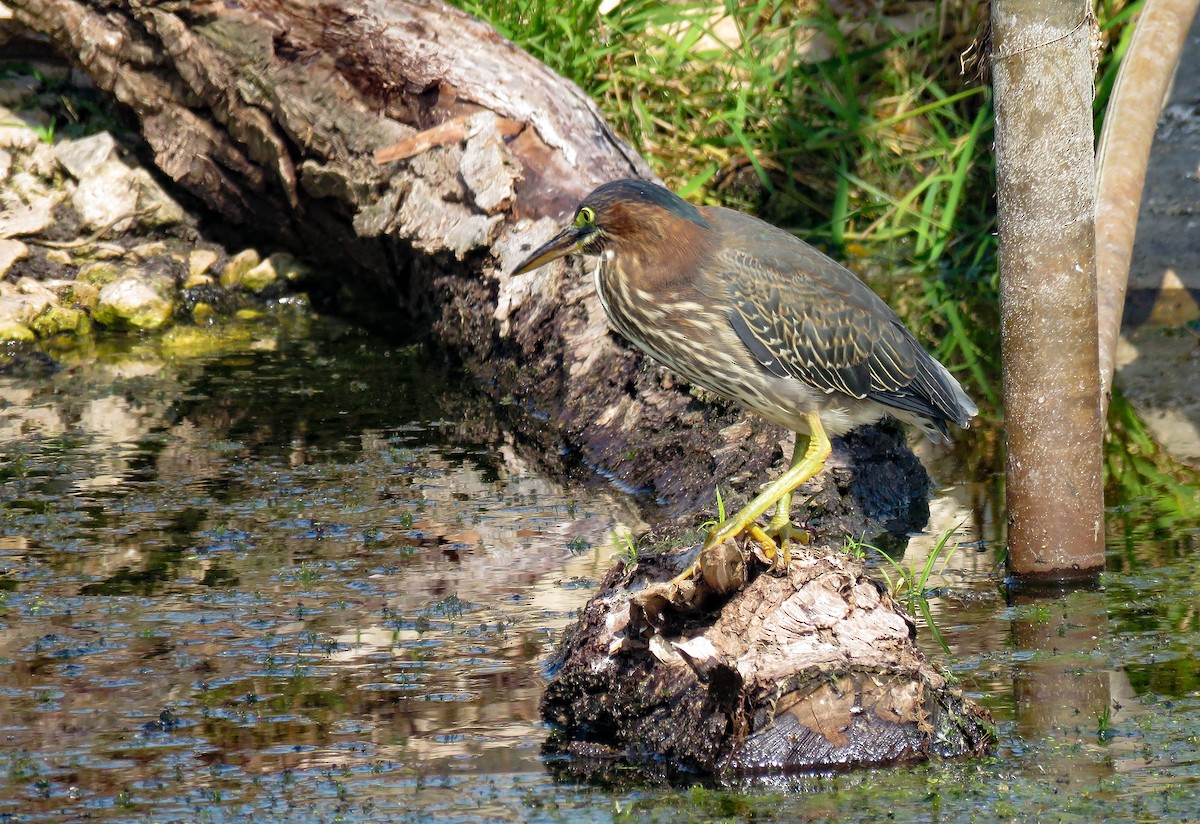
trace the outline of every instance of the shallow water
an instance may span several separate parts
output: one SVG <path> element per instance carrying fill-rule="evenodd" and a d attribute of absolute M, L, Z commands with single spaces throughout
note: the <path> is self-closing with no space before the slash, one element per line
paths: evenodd
<path fill-rule="evenodd" d="M 594 487 L 573 490 L 541 476 L 484 405 L 419 349 L 400 350 L 336 324 L 279 318 L 183 350 L 165 339 L 108 340 L 97 351 L 61 353 L 62 367 L 51 372 L 38 361 L 9 364 L 0 385 L 0 820 L 308 821 L 675 820 L 1045 820 L 1100 814 L 1113 821 L 1200 817 L 1200 577 L 1193 559 L 1200 540 L 1196 523 L 1172 523 L 1169 536 L 1125 507 L 1102 590 L 1009 603 L 1001 595 L 995 484 L 988 477 L 948 488 L 934 503 L 933 534 L 961 522 L 961 541 L 927 603 L 948 654 L 924 625 L 920 643 L 996 715 L 1002 749 L 990 760 L 755 781 L 734 787 L 600 787 L 555 779 L 555 765 L 540 758 L 540 661 L 609 565 L 616 520 L 632 518 L 626 497 Z M 962 478 L 961 464 L 945 455 L 929 457 L 940 479 Z M 901 562 L 919 569 L 935 541 L 923 537 Z"/>

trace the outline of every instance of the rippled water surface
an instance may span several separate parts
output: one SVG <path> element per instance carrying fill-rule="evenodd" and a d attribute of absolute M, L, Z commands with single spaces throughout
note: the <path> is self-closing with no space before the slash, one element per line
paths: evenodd
<path fill-rule="evenodd" d="M 284 320 L 198 340 L 108 340 L 92 351 L 4 360 L 0 393 L 0 821 L 671 820 L 1052 820 L 1088 815 L 1117 820 L 1200 819 L 1200 579 L 1196 522 L 1138 517 L 1134 500 L 1111 522 L 1112 550 L 1103 589 L 1055 598 L 1004 599 L 994 541 L 996 488 L 988 477 L 957 483 L 934 502 L 935 532 L 961 522 L 962 546 L 930 582 L 929 615 L 945 646 L 924 623 L 920 643 L 996 715 L 1002 748 L 991 760 L 751 782 L 737 787 L 592 786 L 562 778 L 540 755 L 541 660 L 610 564 L 613 526 L 631 518 L 628 499 L 599 488 L 571 489 L 543 476 L 483 403 L 418 348 L 401 350 L 339 325 Z M 930 456 L 942 481 L 963 480 L 962 463 Z M 917 540 L 901 564 L 919 569 L 935 541 Z"/>

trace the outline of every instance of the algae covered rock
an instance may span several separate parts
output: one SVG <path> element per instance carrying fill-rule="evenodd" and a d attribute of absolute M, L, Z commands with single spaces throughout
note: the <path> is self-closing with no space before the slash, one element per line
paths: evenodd
<path fill-rule="evenodd" d="M 245 273 L 241 284 L 245 289 L 257 293 L 263 292 L 278 281 L 280 276 L 270 257 Z"/>
<path fill-rule="evenodd" d="M 219 255 L 214 251 L 210 249 L 199 248 L 191 251 L 188 256 L 188 278 L 192 279 L 207 276 L 212 267 L 219 259 Z"/>
<path fill-rule="evenodd" d="M 281 252 L 275 253 L 263 259 L 255 249 L 247 249 L 233 256 L 226 264 L 220 275 L 220 284 L 227 288 L 242 288 L 255 293 L 261 293 L 281 280 L 291 282 L 299 280 L 311 272 L 307 265 L 288 253 Z"/>
<path fill-rule="evenodd" d="M 178 318 L 189 317 L 202 328 L 217 327 L 247 303 L 259 303 L 284 296 L 285 286 L 309 271 L 306 265 L 282 252 L 268 257 L 251 248 L 229 258 L 224 245 L 205 238 L 197 223 L 172 195 L 163 178 L 138 165 L 138 156 L 107 131 L 74 139 L 56 134 L 53 141 L 42 140 L 53 123 L 41 106 L 11 105 L 0 102 L 0 341 L 27 341 L 54 336 L 91 334 L 93 323 L 114 329 L 169 330 Z M 228 344 L 231 333 L 186 329 L 164 343 L 173 352 L 206 351 Z M 9 90 L 20 97 L 44 81 L 24 76 L 0 79 L 0 98 Z"/>
<path fill-rule="evenodd" d="M 183 325 L 174 327 L 163 334 L 160 344 L 163 354 L 170 357 L 201 357 L 245 349 L 253 340 L 250 330 L 237 324 L 200 327 Z"/>
<path fill-rule="evenodd" d="M 91 285 L 98 288 L 102 288 L 120 278 L 124 272 L 123 267 L 116 262 L 105 260 L 100 261 L 94 261 L 86 264 L 79 269 L 75 279 L 79 282 Z"/>
<path fill-rule="evenodd" d="M 106 285 L 100 290 L 99 299 L 93 314 L 96 321 L 106 326 L 131 327 L 141 329 L 158 329 L 170 320 L 175 309 L 174 286 L 171 280 L 165 277 L 150 277 L 135 273 L 129 273 Z"/>
<path fill-rule="evenodd" d="M 33 318 L 42 313 L 52 302 L 52 296 L 40 293 L 30 294 L 9 283 L 0 282 L 0 322 L 14 322 L 27 326 Z"/>
<path fill-rule="evenodd" d="M 246 274 L 261 263 L 261 257 L 255 249 L 246 249 L 230 258 L 220 274 L 220 284 L 227 288 L 234 288 L 242 285 Z"/>
<path fill-rule="evenodd" d="M 127 251 L 126 257 L 134 261 L 146 261 L 152 258 L 167 254 L 168 251 L 166 243 L 161 240 L 155 240 L 136 245 Z"/>
<path fill-rule="evenodd" d="M 99 289 L 94 285 L 83 281 L 62 279 L 47 280 L 44 284 L 55 296 L 60 305 L 92 311 L 98 303 L 99 295 Z"/>
<path fill-rule="evenodd" d="M 33 331 L 40 337 L 47 337 L 61 333 L 88 334 L 91 330 L 91 322 L 86 312 L 75 308 L 52 304 L 31 321 L 30 325 Z"/>
<path fill-rule="evenodd" d="M 16 320 L 9 318 L 0 318 L 0 342 L 27 342 L 35 340 L 35 333 L 26 325 Z"/>

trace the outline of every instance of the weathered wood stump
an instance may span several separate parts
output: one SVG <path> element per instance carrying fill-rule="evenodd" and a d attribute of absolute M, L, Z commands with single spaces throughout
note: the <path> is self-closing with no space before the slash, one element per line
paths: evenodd
<path fill-rule="evenodd" d="M 699 613 L 677 613 L 661 631 L 637 622 L 636 595 L 678 570 L 667 555 L 641 561 L 632 569 L 614 567 L 568 637 L 552 668 L 553 676 L 542 701 L 542 717 L 555 727 L 548 748 L 581 758 L 575 770 L 604 771 L 619 761 L 656 771 L 728 774 L 835 769 L 988 753 L 995 741 L 989 713 L 963 697 L 915 648 L 913 623 L 856 558 L 837 549 L 806 553 L 791 565 L 787 578 L 761 574 L 725 602 L 718 599 Z"/>
<path fill-rule="evenodd" d="M 677 570 L 668 558 L 643 560 L 631 571 L 620 565 L 611 571 L 559 652 L 541 707 L 542 717 L 554 727 L 547 748 L 577 757 L 573 770 L 604 772 L 615 764 L 633 764 L 653 772 L 716 774 L 842 769 L 938 757 L 983 756 L 996 743 L 989 712 L 969 701 L 918 653 L 912 621 L 853 556 L 831 549 L 794 560 L 787 577 L 759 576 L 727 600 L 698 613 L 677 613 L 662 631 L 637 621 L 636 594 Z"/>
<path fill-rule="evenodd" d="M 550 667 L 552 678 L 542 702 L 542 717 L 553 726 L 549 750 L 573 755 L 569 769 L 582 774 L 604 773 L 616 766 L 633 764 L 652 774 L 728 774 L 837 769 L 924 759 L 986 754 L 995 743 L 989 712 L 970 701 L 925 659 L 914 644 L 916 626 L 880 583 L 868 576 L 861 560 L 844 551 L 843 540 L 869 511 L 878 523 L 878 509 L 822 510 L 816 501 L 819 528 L 814 546 L 795 550 L 785 577 L 767 575 L 761 562 L 742 548 L 717 547 L 701 581 L 684 583 L 684 592 L 664 583 L 694 559 L 699 547 L 680 554 L 648 556 L 613 569 L 570 630 Z M 889 477 L 903 461 L 857 463 L 851 473 L 836 469 L 840 501 L 855 500 L 855 490 L 870 490 L 869 498 L 912 482 Z"/>

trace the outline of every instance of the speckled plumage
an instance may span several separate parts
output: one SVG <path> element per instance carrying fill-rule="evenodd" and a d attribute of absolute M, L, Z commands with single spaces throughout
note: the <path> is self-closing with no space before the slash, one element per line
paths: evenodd
<path fill-rule="evenodd" d="M 644 181 L 619 181 L 599 187 L 579 207 L 593 210 L 597 232 L 579 245 L 582 252 L 600 254 L 596 277 L 597 292 L 616 330 L 644 351 L 690 381 L 795 431 L 806 432 L 805 414 L 816 411 L 832 435 L 890 414 L 916 426 L 936 441 L 948 442 L 947 422 L 965 427 L 977 410 L 950 373 L 922 348 L 892 310 L 852 272 L 794 236 L 754 217 L 718 207 L 694 207 L 667 190 Z"/>

